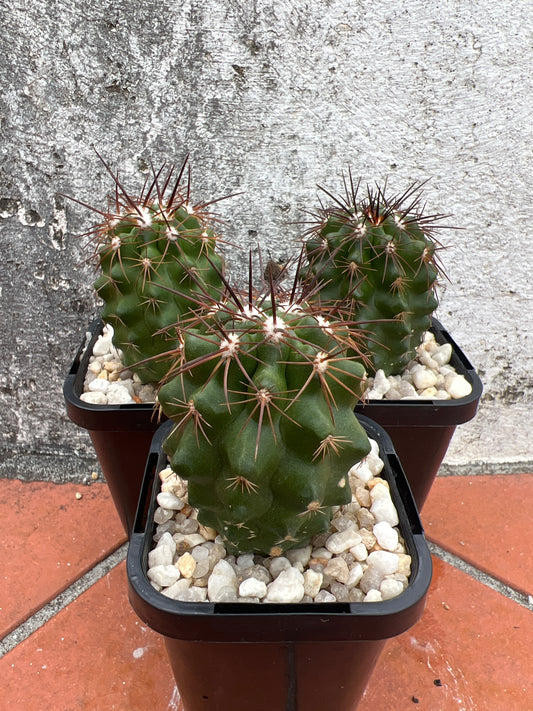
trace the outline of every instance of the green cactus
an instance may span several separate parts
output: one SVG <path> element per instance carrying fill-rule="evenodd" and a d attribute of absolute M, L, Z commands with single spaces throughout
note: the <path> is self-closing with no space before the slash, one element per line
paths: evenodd
<path fill-rule="evenodd" d="M 220 532 L 230 553 L 251 551 L 276 556 L 291 548 L 305 546 L 313 535 L 328 529 L 333 507 L 352 500 L 347 475 L 349 468 L 369 453 L 369 439 L 352 411 L 361 394 L 365 366 L 347 355 L 347 348 L 358 349 L 346 323 L 327 321 L 293 292 L 276 291 L 271 282 L 270 292 L 241 294 L 227 286 L 228 299 L 214 303 L 196 322 L 180 326 L 180 350 L 173 374 L 158 392 L 160 407 L 177 424 L 164 445 L 173 469 L 188 481 L 190 504 L 199 509 L 198 521 Z"/>
<path fill-rule="evenodd" d="M 114 328 L 113 344 L 122 350 L 124 365 L 134 371 L 143 382 L 160 382 L 167 374 L 169 363 L 152 357 L 172 350 L 176 343 L 176 335 L 168 330 L 168 326 L 186 318 L 206 298 L 218 298 L 223 285 L 220 276 L 223 266 L 222 258 L 216 251 L 217 237 L 205 204 L 192 205 L 190 199 L 190 176 L 185 192 L 180 187 L 187 163 L 186 159 L 175 181 L 171 184 L 174 171 L 172 166 L 162 178 L 164 166 L 154 175 L 151 183 L 145 185 L 139 198 L 131 197 L 105 163 L 116 184 L 116 196 L 112 210 L 101 213 L 104 219 L 92 232 L 96 244 L 95 257 L 101 272 L 94 285 L 103 302 L 102 319 Z"/>
<path fill-rule="evenodd" d="M 438 304 L 436 292 L 437 279 L 442 272 L 436 257 L 440 245 L 432 234 L 442 215 L 424 215 L 420 207 L 422 184 L 414 184 L 401 196 L 387 197 L 384 189 L 367 187 L 367 195 L 358 199 L 359 184 L 355 185 L 350 174 L 349 182 L 345 181 L 345 197 L 338 198 L 324 191 L 335 203 L 330 207 L 323 207 L 315 214 L 316 222 L 304 237 L 308 263 L 305 278 L 314 291 L 313 302 L 325 308 L 336 308 L 367 332 L 367 347 L 374 371 L 381 369 L 388 375 L 401 373 L 414 355 L 424 333 L 431 325 L 431 316 Z"/>

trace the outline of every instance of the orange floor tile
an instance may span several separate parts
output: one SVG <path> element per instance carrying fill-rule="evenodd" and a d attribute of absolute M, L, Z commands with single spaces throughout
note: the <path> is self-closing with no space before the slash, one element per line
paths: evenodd
<path fill-rule="evenodd" d="M 0 539 L 2 543 L 2 573 L 0 577 L 0 639 L 121 545 L 126 539 L 106 485 L 102 483 L 95 483 L 90 486 L 0 479 Z M 76 493 L 81 494 L 81 499 L 76 498 Z"/>
<path fill-rule="evenodd" d="M 526 711 L 533 706 L 533 611 L 434 556 L 434 574 L 423 617 L 411 630 L 387 643 L 357 711 Z M 128 602 L 125 565 L 123 561 L 0 659 L 0 711 L 142 711 L 154 709 L 183 711 L 161 638 L 139 621 Z M 105 486 L 78 487 L 62 485 L 0 481 L 2 523 L 0 530 L 8 549 L 21 555 L 7 557 L 0 587 L 4 631 L 16 625 L 44 602 L 116 549 L 125 539 Z M 533 517 L 528 516 L 526 502 L 533 498 L 533 475 L 437 478 L 422 515 L 428 536 L 446 551 L 450 551 L 512 587 L 532 593 L 528 550 L 517 542 L 520 536 L 533 534 Z M 513 503 L 518 515 L 500 527 L 504 534 L 499 556 L 488 555 L 495 542 L 493 525 L 499 510 L 498 495 Z M 27 568 L 37 579 L 36 585 L 7 586 L 8 581 L 16 581 Z M 286 711 L 255 706 L 249 711 Z M 84 495 L 80 501 L 74 497 L 78 489 Z M 19 529 L 23 546 L 13 533 Z M 459 527 L 457 533 L 452 527 L 454 519 Z"/>
<path fill-rule="evenodd" d="M 124 561 L 75 601 L 0 660 L 0 676 L 2 680 L 1 711 L 27 711 L 33 708 L 39 711 L 142 711 L 154 709 L 181 711 L 171 672 L 161 639 L 141 623 L 129 605 L 126 592 L 127 581 Z"/>
<path fill-rule="evenodd" d="M 533 707 L 533 613 L 440 560 L 433 558 L 434 574 L 425 611 L 420 621 L 406 633 L 388 642 L 357 711 L 489 711 L 526 711 Z"/>
<path fill-rule="evenodd" d="M 493 475 L 467 477 L 438 477 L 424 506 L 422 518 L 427 538 L 467 562 L 527 595 L 533 595 L 533 567 L 530 546 L 524 541 L 531 541 L 533 534 L 533 474 Z"/>
<path fill-rule="evenodd" d="M 412 629 L 387 644 L 358 711 L 405 711 L 413 709 L 432 711 L 526 711 L 533 696 L 533 645 L 533 615 L 527 610 L 439 560 L 434 558 L 435 574 L 424 616 Z M 3 680 L 3 693 L 0 708 L 12 711 L 26 711 L 35 699 L 39 699 L 39 711 L 55 711 L 59 709 L 84 709 L 88 711 L 132 711 L 154 708 L 182 711 L 161 638 L 142 624 L 127 604 L 125 564 L 121 564 L 49 622 L 0 660 L 0 676 Z"/>

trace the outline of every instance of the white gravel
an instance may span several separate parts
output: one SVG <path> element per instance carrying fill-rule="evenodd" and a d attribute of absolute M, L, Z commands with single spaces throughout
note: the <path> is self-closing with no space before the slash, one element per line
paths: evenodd
<path fill-rule="evenodd" d="M 433 333 L 426 332 L 422 342 L 417 349 L 417 358 L 410 362 L 402 374 L 394 376 L 385 376 L 383 370 L 378 370 L 374 378 L 368 378 L 364 396 L 366 400 L 390 400 L 413 399 L 427 400 L 431 399 L 440 400 L 458 399 L 469 395 L 472 391 L 471 384 L 449 364 L 452 354 L 452 346 L 448 342 L 439 346 Z"/>
<path fill-rule="evenodd" d="M 387 481 L 380 477 L 383 466 L 376 442 L 371 440 L 372 452 L 363 463 L 353 466 L 349 474 L 353 502 L 336 510 L 329 531 L 314 538 L 309 546 L 287 552 L 284 556 L 267 558 L 249 553 L 238 556 L 228 554 L 217 531 L 203 527 L 197 520 L 197 511 L 187 503 L 187 483 L 168 468 L 160 472 L 161 485 L 155 517 L 157 524 L 153 548 L 149 554 L 148 576 L 155 589 L 176 600 L 189 601 L 276 603 L 333 602 L 361 602 L 385 600 L 401 594 L 408 584 L 411 562 L 398 526 L 398 518 Z M 364 480 L 358 477 L 359 470 L 364 472 Z M 376 505 L 380 507 L 378 516 L 373 511 Z M 380 515 L 383 509 L 387 514 L 385 518 Z"/>
<path fill-rule="evenodd" d="M 405 399 L 425 400 L 432 399 L 441 400 L 458 399 L 469 395 L 472 391 L 471 384 L 450 365 L 452 350 L 451 344 L 438 345 L 432 332 L 427 332 L 417 351 L 417 357 L 407 367 L 401 375 L 387 377 L 382 370 L 378 370 L 374 378 L 367 378 L 366 389 L 364 395 L 365 400 L 392 400 Z M 91 356 L 81 399 L 86 402 L 96 404 L 151 403 L 156 400 L 156 387 L 150 384 L 144 385 L 139 381 L 138 377 L 122 366 L 121 359 L 121 352 L 112 345 L 113 330 L 111 326 L 105 324 L 103 334 L 98 337 Z"/>

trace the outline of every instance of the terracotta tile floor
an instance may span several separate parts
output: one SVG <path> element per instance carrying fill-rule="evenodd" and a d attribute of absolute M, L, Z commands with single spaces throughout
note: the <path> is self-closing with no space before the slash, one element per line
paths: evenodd
<path fill-rule="evenodd" d="M 0 480 L 0 532 L 3 548 L 0 582 L 0 711 L 108 711 L 183 710 L 160 637 L 138 621 L 126 598 L 125 539 L 105 485 L 97 483 L 89 487 Z M 434 556 L 434 575 L 424 615 L 412 629 L 387 643 L 357 711 L 525 711 L 533 707 L 533 605 L 528 605 L 528 595 L 533 595 L 533 568 L 529 544 L 533 531 L 533 474 L 437 478 L 422 517 Z M 511 504 L 512 515 L 502 513 L 502 503 Z M 249 711 L 263 711 L 256 706 Z"/>

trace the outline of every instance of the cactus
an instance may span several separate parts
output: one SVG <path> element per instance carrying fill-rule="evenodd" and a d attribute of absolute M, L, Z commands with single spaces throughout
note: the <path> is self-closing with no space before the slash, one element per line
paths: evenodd
<path fill-rule="evenodd" d="M 96 244 L 95 257 L 101 272 L 94 285 L 96 291 L 103 301 L 102 319 L 114 328 L 113 344 L 122 350 L 124 365 L 134 371 L 143 382 L 161 382 L 168 370 L 168 362 L 153 357 L 171 350 L 176 343 L 174 335 L 168 331 L 168 326 L 188 317 L 198 301 L 219 296 L 223 284 L 219 276 L 223 267 L 222 257 L 216 252 L 217 237 L 213 229 L 213 220 L 207 212 L 207 204 L 192 205 L 190 199 L 190 173 L 185 192 L 180 187 L 187 163 L 186 158 L 177 177 L 171 184 L 174 172 L 173 166 L 163 176 L 164 166 L 157 172 L 153 171 L 153 181 L 145 184 L 139 198 L 130 196 L 104 161 L 115 182 L 116 192 L 113 209 L 100 213 L 104 220 L 90 232 Z"/>
<path fill-rule="evenodd" d="M 350 467 L 369 453 L 369 440 L 352 411 L 361 394 L 365 366 L 347 354 L 347 349 L 358 350 L 355 336 L 348 333 L 348 324 L 326 319 L 298 295 L 296 286 L 289 292 L 274 286 L 271 276 L 269 288 L 257 292 L 250 286 L 245 294 L 227 286 L 227 299 L 212 302 L 210 310 L 198 314 L 197 322 L 180 325 L 180 349 L 172 373 L 157 394 L 162 411 L 176 423 L 164 446 L 173 469 L 188 481 L 189 503 L 198 509 L 199 522 L 220 532 L 230 553 L 251 551 L 276 556 L 291 548 L 305 546 L 313 535 L 328 529 L 333 507 L 352 501 L 347 475 Z"/>
<path fill-rule="evenodd" d="M 358 199 L 359 183 L 355 186 L 350 173 L 349 181 L 345 181 L 345 197 L 337 198 L 323 190 L 335 203 L 330 207 L 322 207 L 314 216 L 316 221 L 304 237 L 308 263 L 305 278 L 314 289 L 313 302 L 326 308 L 336 308 L 367 332 L 367 347 L 374 371 L 381 369 L 388 375 L 401 373 L 415 354 L 416 348 L 431 325 L 431 316 L 438 304 L 436 292 L 437 279 L 442 272 L 436 255 L 440 245 L 432 234 L 443 215 L 424 215 L 420 207 L 422 184 L 414 184 L 401 196 L 387 197 L 384 189 L 367 187 L 366 197 Z"/>

